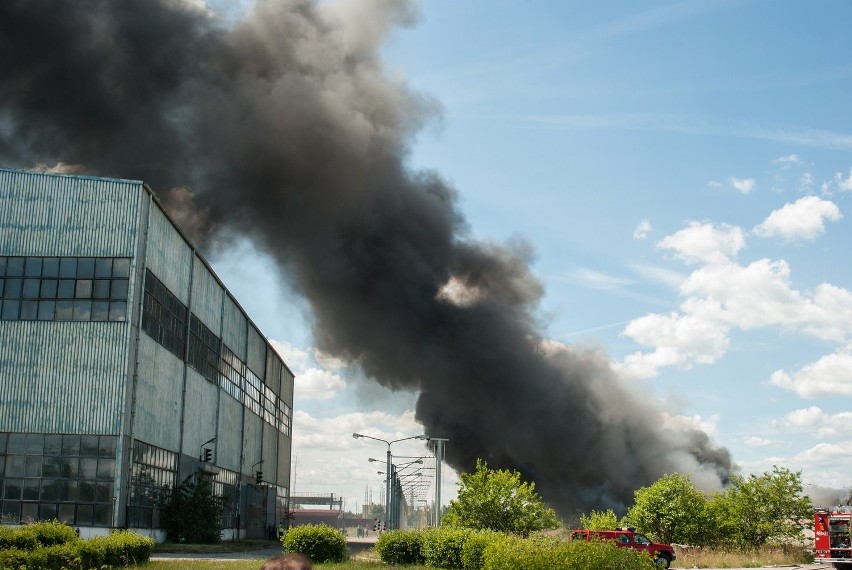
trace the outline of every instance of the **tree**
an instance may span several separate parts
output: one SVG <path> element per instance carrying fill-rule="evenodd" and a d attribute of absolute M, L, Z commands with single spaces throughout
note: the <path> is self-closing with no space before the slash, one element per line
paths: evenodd
<path fill-rule="evenodd" d="M 587 515 L 581 513 L 580 520 L 580 524 L 583 529 L 594 530 L 614 530 L 622 526 L 626 526 L 623 518 L 619 519 L 615 512 L 611 508 L 606 511 L 599 511 L 593 510 Z"/>
<path fill-rule="evenodd" d="M 707 499 L 703 493 L 697 489 L 688 476 L 677 474 L 668 474 L 663 476 L 650 486 L 638 489 L 634 494 L 634 503 L 625 517 L 629 525 L 635 527 L 660 542 L 700 545 L 706 541 L 708 531 L 712 531 L 712 520 L 707 513 Z"/>
<path fill-rule="evenodd" d="M 223 502 L 222 498 L 214 494 L 211 479 L 200 474 L 196 476 L 190 475 L 172 492 L 161 514 L 161 523 L 169 539 L 174 542 L 184 541 L 192 543 L 217 543 L 221 537 Z"/>
<path fill-rule="evenodd" d="M 548 528 L 558 528 L 559 522 L 554 511 L 546 506 L 535 490 L 535 484 L 521 481 L 520 473 L 513 471 L 489 469 L 485 461 L 478 459 L 475 473 L 460 473 L 458 498 L 452 501 L 446 515 L 442 518 L 442 524 L 471 528 L 479 530 L 491 530 L 528 536 L 531 532 Z"/>
<path fill-rule="evenodd" d="M 773 471 L 747 477 L 735 476 L 731 478 L 731 485 L 727 490 L 712 497 L 709 503 L 709 509 L 718 524 L 720 541 L 744 548 L 758 547 L 768 543 L 780 543 L 803 539 L 803 530 L 810 524 L 813 513 L 813 506 L 809 497 L 802 495 L 801 471 L 795 472 L 774 465 Z"/>

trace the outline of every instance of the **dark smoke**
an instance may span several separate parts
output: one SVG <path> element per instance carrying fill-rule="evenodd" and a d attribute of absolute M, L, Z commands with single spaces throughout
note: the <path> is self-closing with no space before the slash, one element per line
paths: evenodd
<path fill-rule="evenodd" d="M 161 195 L 178 196 L 173 205 L 201 228 L 201 219 L 219 235 L 248 235 L 275 259 L 313 306 L 317 347 L 356 363 L 385 387 L 418 389 L 417 417 L 430 435 L 451 438 L 447 461 L 466 472 L 482 457 L 492 467 L 519 469 L 563 515 L 590 508 L 623 507 L 637 489 L 669 471 L 691 472 L 710 487 L 726 481 L 731 465 L 727 450 L 713 448 L 703 432 L 663 431 L 646 395 L 633 395 L 614 375 L 603 355 L 545 342 L 535 315 L 543 287 L 529 271 L 530 248 L 521 243 L 499 246 L 470 240 L 455 192 L 438 174 L 407 167 L 408 146 L 425 123 L 436 118 L 439 105 L 389 77 L 380 58 L 380 41 L 391 27 L 414 23 L 414 9 L 404 0 L 371 0 L 319 6 L 307 0 L 260 0 L 240 22 L 227 23 L 187 0 L 4 0 L 0 8 L 0 160 L 8 166 L 63 163 L 85 165 L 88 174 L 144 179 Z"/>

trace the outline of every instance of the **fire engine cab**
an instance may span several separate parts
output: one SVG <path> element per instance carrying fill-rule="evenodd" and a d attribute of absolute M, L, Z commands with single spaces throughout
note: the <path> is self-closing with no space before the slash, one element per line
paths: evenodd
<path fill-rule="evenodd" d="M 852 522 L 852 507 L 845 506 L 816 510 L 814 518 L 815 554 L 816 561 L 827 563 L 832 563 L 834 568 L 839 569 L 852 570 L 852 536 L 850 536 L 850 522 Z"/>

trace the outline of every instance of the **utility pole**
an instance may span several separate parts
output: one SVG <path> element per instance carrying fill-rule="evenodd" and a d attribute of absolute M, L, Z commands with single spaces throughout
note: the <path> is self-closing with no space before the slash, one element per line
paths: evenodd
<path fill-rule="evenodd" d="M 436 479 L 435 502 L 435 526 L 439 527 L 441 523 L 441 509 L 442 465 L 444 454 L 444 444 L 450 440 L 447 438 L 438 438 L 430 437 L 429 442 L 435 442 L 434 450 L 436 461 Z"/>

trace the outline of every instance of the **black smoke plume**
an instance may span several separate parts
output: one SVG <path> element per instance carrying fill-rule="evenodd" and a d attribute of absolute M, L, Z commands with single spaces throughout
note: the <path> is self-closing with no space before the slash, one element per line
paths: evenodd
<path fill-rule="evenodd" d="M 545 341 L 535 314 L 543 289 L 529 269 L 530 249 L 524 244 L 497 245 L 471 240 L 454 191 L 437 173 L 408 168 L 407 157 L 414 135 L 440 111 L 436 102 L 409 89 L 384 69 L 379 47 L 389 29 L 415 21 L 415 8 L 404 0 L 364 0 L 320 5 L 307 0 L 260 0 L 237 21 L 227 21 L 191 0 L 3 0 L 0 13 L 0 162 L 12 167 L 62 163 L 84 166 L 89 174 L 142 179 L 162 196 L 175 187 L 194 191 L 193 217 L 204 211 L 208 228 L 248 236 L 271 255 L 313 306 L 316 344 L 324 351 L 358 363 L 368 375 L 387 387 L 418 389 L 417 417 L 429 435 L 451 438 L 447 460 L 466 472 L 482 457 L 493 467 L 518 469 L 564 515 L 581 508 L 624 507 L 635 489 L 670 471 L 691 472 L 710 485 L 725 482 L 731 466 L 727 450 L 712 447 L 703 432 L 663 430 L 645 395 L 634 395 L 617 380 L 603 355 Z M 176 207 L 190 203 L 183 190 Z"/>

